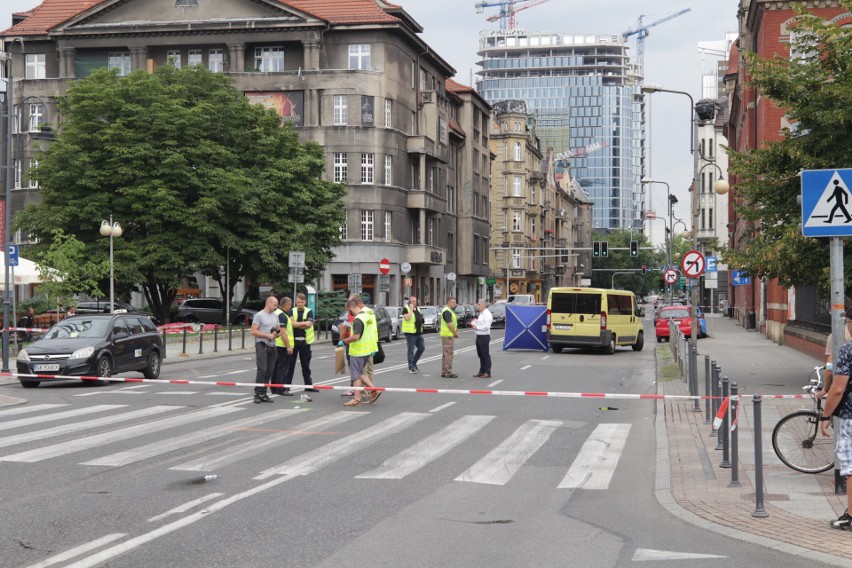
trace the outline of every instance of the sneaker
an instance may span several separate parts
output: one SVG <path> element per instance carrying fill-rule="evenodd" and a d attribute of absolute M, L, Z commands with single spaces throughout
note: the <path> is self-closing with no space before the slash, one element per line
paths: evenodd
<path fill-rule="evenodd" d="M 362 404 L 361 401 L 356 398 L 353 398 L 353 399 L 344 403 L 344 406 L 350 407 L 359 406 Z"/>
<path fill-rule="evenodd" d="M 852 517 L 848 514 L 848 510 L 837 519 L 831 522 L 830 525 L 833 528 L 844 530 L 852 530 Z"/>
<path fill-rule="evenodd" d="M 443 376 L 446 378 L 458 378 L 458 375 L 451 373 L 450 374 L 442 375 Z"/>
<path fill-rule="evenodd" d="M 274 402 L 269 397 L 267 394 L 259 395 L 261 394 L 256 394 L 255 393 L 253 402 L 258 404 L 262 402 Z"/>
<path fill-rule="evenodd" d="M 293 396 L 293 394 L 290 389 L 282 389 L 282 392 L 279 394 L 282 396 Z"/>
<path fill-rule="evenodd" d="M 370 398 L 368 404 L 371 404 L 375 402 L 381 395 L 383 391 L 374 391 L 370 393 Z"/>
<path fill-rule="evenodd" d="M 413 368 L 408 370 L 409 374 L 417 374 L 418 372 L 417 370 Z"/>

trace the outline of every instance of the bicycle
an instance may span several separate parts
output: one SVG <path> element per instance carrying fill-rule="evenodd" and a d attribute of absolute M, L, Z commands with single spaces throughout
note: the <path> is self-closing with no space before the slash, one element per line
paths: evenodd
<path fill-rule="evenodd" d="M 815 395 L 822 389 L 823 381 L 821 372 L 826 368 L 818 365 L 809 376 L 809 384 L 802 388 L 813 399 L 813 409 L 800 409 L 782 418 L 775 426 L 772 433 L 772 446 L 777 456 L 785 465 L 799 472 L 812 474 L 824 472 L 833 468 L 835 456 L 833 438 L 820 436 L 819 418 L 822 414 L 822 399 Z"/>

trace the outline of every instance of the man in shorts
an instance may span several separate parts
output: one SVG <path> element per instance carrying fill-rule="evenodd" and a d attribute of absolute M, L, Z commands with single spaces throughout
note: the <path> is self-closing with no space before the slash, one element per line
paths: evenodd
<path fill-rule="evenodd" d="M 852 472 L 852 392 L 849 387 L 850 366 L 852 368 L 852 341 L 847 341 L 839 351 L 834 366 L 833 377 L 822 412 L 820 419 L 821 433 L 826 437 L 830 436 L 829 428 L 832 427 L 832 414 L 835 418 L 833 426 L 836 430 L 837 441 L 835 450 L 837 463 L 840 469 L 840 475 L 848 479 Z M 852 490 L 847 495 L 847 509 L 839 518 L 830 522 L 830 527 L 844 530 L 852 530 L 852 518 L 849 514 L 849 510 L 852 506 Z"/>
<path fill-rule="evenodd" d="M 357 299 L 352 298 L 347 301 L 346 308 L 354 317 L 351 333 L 346 339 L 338 342 L 338 346 L 348 345 L 349 351 L 349 365 L 351 382 L 353 387 L 366 387 L 370 389 L 376 388 L 366 370 L 367 364 L 373 353 L 378 350 L 378 334 L 375 319 L 375 315 L 362 308 Z M 368 399 L 364 402 L 356 390 L 352 399 L 343 405 L 349 407 L 361 405 L 365 402 L 371 404 L 377 400 L 381 394 L 380 390 L 370 390 Z"/>

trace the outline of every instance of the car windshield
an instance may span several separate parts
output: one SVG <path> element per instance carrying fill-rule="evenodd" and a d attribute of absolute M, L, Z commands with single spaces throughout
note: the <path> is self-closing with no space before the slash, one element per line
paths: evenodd
<path fill-rule="evenodd" d="M 671 310 L 663 310 L 660 315 L 661 317 L 666 319 L 671 318 L 681 319 L 690 317 L 688 310 L 684 309 L 675 309 Z"/>
<path fill-rule="evenodd" d="M 488 309 L 491 313 L 493 317 L 498 315 L 505 316 L 506 310 L 506 303 L 500 303 L 498 304 L 493 304 L 488 306 Z"/>
<path fill-rule="evenodd" d="M 424 316 L 427 315 L 433 316 L 437 315 L 437 309 L 434 307 L 421 307 L 420 310 Z"/>
<path fill-rule="evenodd" d="M 105 337 L 109 330 L 111 320 L 106 318 L 92 319 L 78 318 L 80 319 L 73 319 L 65 320 L 53 326 L 45 335 L 42 339 L 88 338 L 98 338 Z"/>

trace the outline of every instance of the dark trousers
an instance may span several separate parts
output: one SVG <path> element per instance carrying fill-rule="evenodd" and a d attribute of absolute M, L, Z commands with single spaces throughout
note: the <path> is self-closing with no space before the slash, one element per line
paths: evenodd
<path fill-rule="evenodd" d="M 260 385 L 264 385 L 272 382 L 276 361 L 276 348 L 261 342 L 256 342 L 256 359 L 257 371 L 255 383 Z M 267 386 L 256 386 L 254 390 L 255 394 L 262 395 L 267 393 Z"/>
<path fill-rule="evenodd" d="M 311 345 L 304 341 L 295 340 L 294 345 L 293 353 L 289 358 L 289 367 L 285 384 L 291 384 L 294 376 L 297 357 L 300 362 L 303 379 L 305 385 L 312 385 L 312 380 L 310 364 L 312 355 Z"/>
<path fill-rule="evenodd" d="M 475 343 L 477 355 L 480 361 L 480 365 L 479 374 L 491 374 L 491 369 L 492 363 L 489 349 L 490 341 L 490 335 L 476 335 Z"/>
<path fill-rule="evenodd" d="M 422 334 L 406 334 L 408 367 L 410 371 L 417 367 L 417 363 L 425 350 L 425 342 Z"/>
<path fill-rule="evenodd" d="M 287 347 L 276 346 L 276 360 L 274 374 L 274 383 L 280 384 L 282 385 L 287 383 L 287 379 L 289 368 L 289 362 L 290 356 L 287 351 Z"/>

